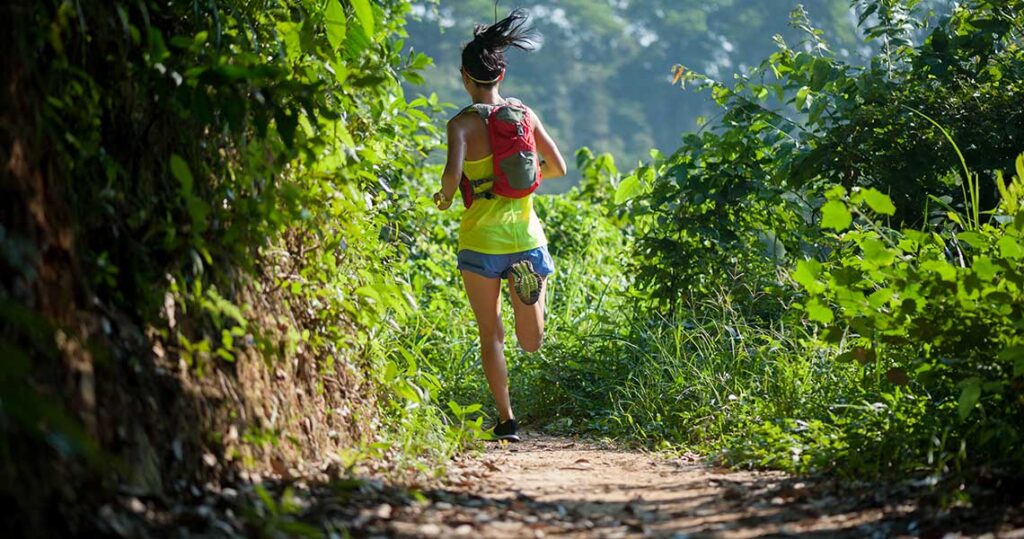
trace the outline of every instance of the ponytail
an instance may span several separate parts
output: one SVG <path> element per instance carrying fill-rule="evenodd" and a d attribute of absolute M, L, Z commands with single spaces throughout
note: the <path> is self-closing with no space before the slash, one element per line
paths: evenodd
<path fill-rule="evenodd" d="M 507 65 L 504 53 L 510 46 L 531 52 L 537 46 L 536 36 L 532 29 L 527 27 L 528 17 L 524 10 L 516 9 L 507 17 L 491 25 L 477 25 L 474 30 L 474 39 L 465 46 L 462 53 L 462 65 L 471 79 L 479 85 L 485 86 L 494 85 Z"/>

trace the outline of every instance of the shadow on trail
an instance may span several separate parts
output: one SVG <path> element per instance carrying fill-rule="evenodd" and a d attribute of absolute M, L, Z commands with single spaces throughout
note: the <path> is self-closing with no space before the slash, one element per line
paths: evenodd
<path fill-rule="evenodd" d="M 167 500 L 126 498 L 105 518 L 104 531 L 116 536 L 148 537 L 431 537 L 534 538 L 554 536 L 587 538 L 650 537 L 873 537 L 906 536 L 941 537 L 952 530 L 967 533 L 1004 532 L 1024 525 L 1024 483 L 995 474 L 978 474 L 968 492 L 975 503 L 950 506 L 933 493 L 957 491 L 948 484 L 935 489 L 929 482 L 906 480 L 884 484 L 826 477 L 800 478 L 777 472 L 736 471 L 713 467 L 691 454 L 673 457 L 625 449 L 606 443 L 538 435 L 531 434 L 519 445 L 489 445 L 483 455 L 460 457 L 449 464 L 443 487 L 416 489 L 389 485 L 377 479 L 347 477 L 335 462 L 312 467 L 310 475 L 289 480 L 192 487 L 192 497 L 169 506 Z"/>
<path fill-rule="evenodd" d="M 484 495 L 453 489 L 416 490 L 385 485 L 375 479 L 342 479 L 319 484 L 265 482 L 258 487 L 248 484 L 197 492 L 194 503 L 162 508 L 156 499 L 139 506 L 137 500 L 121 508 L 121 525 L 105 530 L 112 536 L 158 537 L 176 536 L 233 537 L 239 536 L 286 537 L 478 537 L 485 538 L 596 537 L 600 538 L 637 537 L 878 537 L 901 536 L 941 537 L 952 531 L 975 535 L 1024 524 L 1020 502 L 1023 498 L 1020 487 L 991 492 L 972 507 L 940 511 L 924 491 L 910 491 L 907 486 L 888 489 L 867 484 L 843 485 L 832 479 L 815 480 L 773 477 L 735 482 L 720 475 L 708 479 L 712 491 L 697 494 L 692 481 L 658 487 L 658 500 L 641 485 L 626 485 L 639 494 L 628 501 L 598 501 L 571 496 L 534 496 L 513 490 L 498 494 Z"/>

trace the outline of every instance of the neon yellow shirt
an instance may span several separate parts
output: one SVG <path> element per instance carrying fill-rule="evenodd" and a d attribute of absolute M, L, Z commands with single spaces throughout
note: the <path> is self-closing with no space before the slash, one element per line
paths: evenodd
<path fill-rule="evenodd" d="M 533 208 L 533 196 L 529 195 L 523 198 L 517 199 L 496 196 L 490 199 L 478 198 L 474 200 L 472 206 L 464 211 L 459 232 L 459 250 L 470 250 L 486 254 L 511 254 L 529 250 L 547 245 L 547 240 L 540 221 Z M 476 161 L 464 161 L 464 173 L 471 181 L 493 176 L 493 155 Z"/>

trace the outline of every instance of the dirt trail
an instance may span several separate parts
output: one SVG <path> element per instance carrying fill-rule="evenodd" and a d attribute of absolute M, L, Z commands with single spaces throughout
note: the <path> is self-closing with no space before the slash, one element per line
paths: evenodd
<path fill-rule="evenodd" d="M 810 482 L 775 472 L 739 472 L 715 468 L 694 458 L 673 458 L 535 434 L 519 444 L 490 445 L 484 456 L 463 462 L 451 472 L 457 484 L 450 492 L 431 492 L 432 503 L 410 514 L 411 520 L 404 523 L 401 510 L 387 526 L 388 535 L 416 537 L 447 537 L 454 536 L 496 538 L 523 537 L 614 538 L 637 537 L 693 538 L 802 537 L 961 537 L 993 531 L 999 537 L 1024 537 L 1022 524 L 1019 511 L 970 512 L 965 520 L 959 512 L 935 512 L 910 501 L 915 492 L 897 489 L 881 490 L 869 484 L 832 481 Z"/>
<path fill-rule="evenodd" d="M 974 504 L 944 510 L 927 486 L 907 480 L 884 488 L 868 482 L 797 478 L 778 473 L 733 471 L 715 468 L 696 458 L 667 456 L 542 435 L 528 435 L 522 444 L 490 444 L 483 455 L 464 457 L 452 465 L 443 488 L 424 489 L 390 486 L 377 479 L 329 477 L 323 466 L 311 464 L 311 473 L 292 474 L 290 479 L 262 478 L 258 487 L 249 480 L 192 489 L 192 500 L 169 504 L 158 498 L 139 498 L 128 494 L 98 512 L 99 529 L 107 535 L 125 537 L 293 537 L 450 538 L 621 538 L 874 537 L 955 538 L 969 536 L 1024 538 L 1024 484 L 993 481 L 972 496 Z"/>
<path fill-rule="evenodd" d="M 562 537 L 706 537 L 739 538 L 779 535 L 861 536 L 893 533 L 893 511 L 857 509 L 842 511 L 834 498 L 808 499 L 807 485 L 779 473 L 754 473 L 717 470 L 690 458 L 670 458 L 660 455 L 604 447 L 560 438 L 529 436 L 526 442 L 504 446 L 492 445 L 481 459 L 467 462 L 462 469 L 472 475 L 477 464 L 489 472 L 480 481 L 465 481 L 457 491 L 487 499 L 507 501 L 512 511 L 492 520 L 476 517 L 472 527 L 448 527 L 440 535 L 452 534 L 481 537 L 541 537 L 555 535 Z M 456 524 L 462 520 L 459 507 L 453 506 L 445 520 Z M 413 535 L 422 534 L 422 530 L 406 529 Z M 428 536 L 435 529 L 427 527 Z"/>

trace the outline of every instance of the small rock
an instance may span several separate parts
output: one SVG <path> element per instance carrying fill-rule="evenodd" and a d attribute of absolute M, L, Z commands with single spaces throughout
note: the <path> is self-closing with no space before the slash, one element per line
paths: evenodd
<path fill-rule="evenodd" d="M 464 524 L 457 527 L 454 532 L 456 536 L 468 536 L 472 534 L 474 530 L 473 526 L 468 524 Z"/>
<path fill-rule="evenodd" d="M 128 507 L 133 513 L 140 514 L 145 513 L 147 509 L 146 505 L 137 498 L 134 497 L 129 500 Z"/>
<path fill-rule="evenodd" d="M 425 524 L 419 527 L 418 532 L 423 535 L 429 537 L 436 537 L 441 535 L 442 530 L 440 526 L 436 524 L 431 523 L 429 524 Z"/>
<path fill-rule="evenodd" d="M 378 506 L 374 512 L 374 516 L 379 519 L 386 520 L 390 519 L 392 515 L 393 509 L 391 505 L 387 504 L 382 504 Z"/>

